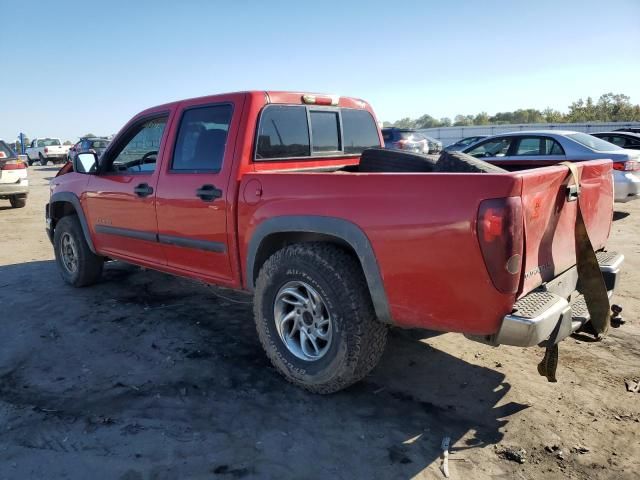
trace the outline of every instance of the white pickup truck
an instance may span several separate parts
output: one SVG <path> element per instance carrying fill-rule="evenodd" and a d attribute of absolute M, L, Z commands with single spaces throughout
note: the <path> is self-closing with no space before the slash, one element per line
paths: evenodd
<path fill-rule="evenodd" d="M 54 164 L 66 162 L 69 150 L 69 146 L 64 146 L 59 138 L 35 138 L 25 152 L 28 158 L 28 164 L 31 165 L 38 160 L 41 165 L 46 165 L 48 161 L 52 161 Z"/>

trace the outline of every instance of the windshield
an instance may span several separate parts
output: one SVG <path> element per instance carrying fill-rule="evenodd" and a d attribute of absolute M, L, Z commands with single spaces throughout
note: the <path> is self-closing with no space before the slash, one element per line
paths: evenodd
<path fill-rule="evenodd" d="M 59 139 L 55 139 L 45 138 L 47 139 L 42 139 L 38 141 L 38 146 L 48 147 L 49 146 L 60 146 L 61 144 L 60 140 Z"/>
<path fill-rule="evenodd" d="M 11 158 L 15 157 L 15 155 L 11 149 L 4 141 L 0 141 L 0 158 Z"/>
<path fill-rule="evenodd" d="M 588 134 L 582 133 L 574 133 L 570 134 L 567 134 L 567 137 L 595 151 L 600 152 L 605 152 L 617 150 L 622 150 L 622 148 L 618 146 Z"/>

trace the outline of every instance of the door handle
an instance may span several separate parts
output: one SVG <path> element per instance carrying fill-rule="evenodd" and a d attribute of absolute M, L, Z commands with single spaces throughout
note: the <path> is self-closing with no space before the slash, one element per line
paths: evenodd
<path fill-rule="evenodd" d="M 153 188 L 146 183 L 143 183 L 138 185 L 134 188 L 134 192 L 137 196 L 141 197 L 145 197 L 152 194 L 154 190 L 153 189 Z"/>
<path fill-rule="evenodd" d="M 196 196 L 200 198 L 201 200 L 206 202 L 210 202 L 222 196 L 222 191 L 213 185 L 209 184 L 206 184 L 196 190 Z"/>

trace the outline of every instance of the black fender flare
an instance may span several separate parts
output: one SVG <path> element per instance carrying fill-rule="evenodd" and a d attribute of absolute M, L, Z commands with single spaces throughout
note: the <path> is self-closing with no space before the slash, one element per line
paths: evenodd
<path fill-rule="evenodd" d="M 74 208 L 78 216 L 85 239 L 90 249 L 93 253 L 97 253 L 94 246 L 90 233 L 89 227 L 83 210 L 79 198 L 73 192 L 56 192 L 51 196 L 48 208 L 48 212 L 52 212 L 53 203 L 62 202 L 70 203 Z"/>
<path fill-rule="evenodd" d="M 246 282 L 249 290 L 253 291 L 255 286 L 254 269 L 257 254 L 264 239 L 270 235 L 292 232 L 299 233 L 313 233 L 329 235 L 337 238 L 345 242 L 355 251 L 364 273 L 375 311 L 379 320 L 385 323 L 393 323 L 385 290 L 377 260 L 370 242 L 365 233 L 355 224 L 342 218 L 319 216 L 279 216 L 264 220 L 255 230 L 248 245 L 246 271 Z"/>

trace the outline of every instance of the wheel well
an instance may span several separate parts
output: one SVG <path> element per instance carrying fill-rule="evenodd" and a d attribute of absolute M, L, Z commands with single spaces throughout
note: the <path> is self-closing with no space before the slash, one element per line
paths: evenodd
<path fill-rule="evenodd" d="M 49 208 L 50 218 L 53 220 L 54 224 L 58 221 L 65 216 L 77 214 L 76 210 L 72 203 L 65 201 L 58 201 L 52 203 Z"/>
<path fill-rule="evenodd" d="M 266 260 L 277 251 L 290 245 L 297 243 L 320 242 L 334 244 L 356 258 L 362 271 L 362 266 L 358 256 L 353 248 L 349 243 L 342 239 L 333 235 L 311 232 L 281 232 L 271 234 L 263 239 L 256 253 L 255 260 L 253 265 L 252 278 L 248 279 L 251 286 L 254 286 L 260 270 Z"/>

